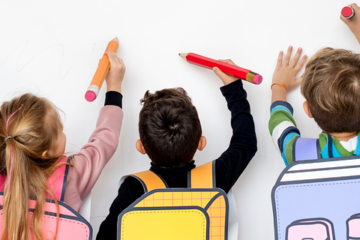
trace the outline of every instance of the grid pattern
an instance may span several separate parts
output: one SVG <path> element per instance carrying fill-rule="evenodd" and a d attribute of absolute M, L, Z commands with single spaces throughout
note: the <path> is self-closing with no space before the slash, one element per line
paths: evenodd
<path fill-rule="evenodd" d="M 135 207 L 162 207 L 183 206 L 198 206 L 204 208 L 209 202 L 218 192 L 197 192 L 187 191 L 189 192 L 183 191 L 185 192 L 157 192 L 150 195 L 136 205 Z"/>
<path fill-rule="evenodd" d="M 135 207 L 161 207 L 184 206 L 197 206 L 205 208 L 209 201 L 219 192 L 203 192 L 186 191 L 182 192 L 157 192 L 150 195 L 138 203 Z M 226 205 L 225 200 L 223 196 L 219 196 L 211 205 L 207 211 L 210 219 L 209 240 L 221 240 L 225 239 L 225 229 Z"/>
<path fill-rule="evenodd" d="M 225 200 L 223 196 L 220 196 L 212 203 L 207 212 L 208 212 L 210 219 L 210 233 L 209 239 L 212 240 L 221 240 L 225 238 L 225 223 L 226 207 Z"/>

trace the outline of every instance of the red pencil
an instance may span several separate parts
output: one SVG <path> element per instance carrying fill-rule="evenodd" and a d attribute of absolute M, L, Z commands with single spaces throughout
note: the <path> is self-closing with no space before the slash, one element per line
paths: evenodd
<path fill-rule="evenodd" d="M 344 17 L 350 19 L 354 17 L 355 15 L 355 10 L 350 6 L 346 6 L 342 9 L 341 13 L 343 16 Z"/>
<path fill-rule="evenodd" d="M 262 82 L 263 79 L 261 75 L 258 74 L 247 69 L 242 68 L 226 63 L 216 60 L 209 58 L 193 53 L 181 53 L 179 55 L 190 63 L 200 66 L 205 68 L 212 69 L 215 67 L 217 67 L 226 74 L 232 76 L 236 77 L 240 79 L 245 80 L 251 83 L 258 85 Z"/>

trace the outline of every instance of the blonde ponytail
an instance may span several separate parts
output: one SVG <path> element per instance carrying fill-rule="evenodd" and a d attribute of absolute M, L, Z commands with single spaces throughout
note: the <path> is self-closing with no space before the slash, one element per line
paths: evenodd
<path fill-rule="evenodd" d="M 1 240 L 29 240 L 34 239 L 45 240 L 42 229 L 44 206 L 46 199 L 46 193 L 52 194 L 47 183 L 47 179 L 51 176 L 58 166 L 58 162 L 62 155 L 55 155 L 53 149 L 56 149 L 58 135 L 62 125 L 56 108 L 46 99 L 37 97 L 31 94 L 26 94 L 5 103 L 1 106 L 0 117 L 0 174 L 6 174 L 7 178 L 4 191 L 3 216 L 3 231 L 1 235 Z M 33 213 L 29 213 L 29 199 L 36 199 L 37 203 Z M 58 208 L 57 200 L 54 198 Z"/>

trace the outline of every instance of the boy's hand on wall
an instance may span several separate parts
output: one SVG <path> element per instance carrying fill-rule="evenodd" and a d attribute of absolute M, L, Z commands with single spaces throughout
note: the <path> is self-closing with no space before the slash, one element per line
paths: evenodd
<path fill-rule="evenodd" d="M 218 68 L 216 67 L 214 67 L 213 70 L 216 75 L 223 81 L 224 85 L 227 85 L 237 80 L 238 80 L 238 78 L 227 75 Z M 224 60 L 218 60 L 235 66 L 237 65 L 232 61 L 233 60 L 228 59 Z"/>
<path fill-rule="evenodd" d="M 360 7 L 355 3 L 352 4 L 348 6 L 351 6 L 355 11 L 355 15 L 353 18 L 349 19 L 346 18 L 341 15 L 343 14 L 340 14 L 340 18 L 349 28 L 355 36 L 360 44 Z"/>
<path fill-rule="evenodd" d="M 111 50 L 109 50 L 104 53 L 109 57 L 110 65 L 110 69 L 105 79 L 106 79 L 107 87 L 107 91 L 116 91 L 120 93 L 121 93 L 121 84 L 123 80 L 125 73 L 126 68 L 124 64 L 122 59 L 118 58 L 116 54 Z"/>
<path fill-rule="evenodd" d="M 292 60 L 291 59 L 291 55 L 293 48 L 294 47 L 290 46 L 283 61 L 283 54 L 282 50 L 279 54 L 278 58 L 277 65 L 274 72 L 273 79 L 272 83 L 285 84 L 287 88 L 288 92 L 289 91 L 293 89 L 299 85 L 302 79 L 301 77 L 297 78 L 295 77 L 304 65 L 307 59 L 306 55 L 302 57 L 300 61 L 299 61 L 301 54 L 302 50 L 300 47 L 297 51 Z M 281 87 L 282 86 L 274 85 L 273 88 L 277 87 Z"/>

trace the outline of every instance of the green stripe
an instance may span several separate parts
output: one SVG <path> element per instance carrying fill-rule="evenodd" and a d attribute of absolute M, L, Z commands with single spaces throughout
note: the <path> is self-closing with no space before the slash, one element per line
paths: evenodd
<path fill-rule="evenodd" d="M 269 122 L 269 130 L 271 135 L 272 135 L 274 128 L 282 122 L 284 121 L 288 121 L 292 122 L 295 126 L 296 128 L 296 124 L 295 121 L 291 115 L 287 111 L 283 110 L 276 110 L 271 116 Z"/>
<path fill-rule="evenodd" d="M 352 156 L 354 153 L 354 151 L 349 152 L 343 147 L 338 139 L 334 137 L 332 137 L 333 142 L 335 146 L 335 147 L 340 154 L 340 155 L 345 157 L 346 156 Z M 321 133 L 319 136 L 320 151 L 322 151 L 325 146 L 327 143 L 327 134 L 325 133 Z M 360 133 L 359 131 L 358 135 L 359 137 L 359 133 Z"/>
<path fill-rule="evenodd" d="M 289 165 L 290 164 L 293 162 L 293 152 L 294 142 L 297 137 L 298 139 L 298 136 L 294 136 L 288 143 L 286 147 L 285 154 L 286 159 Z"/>

